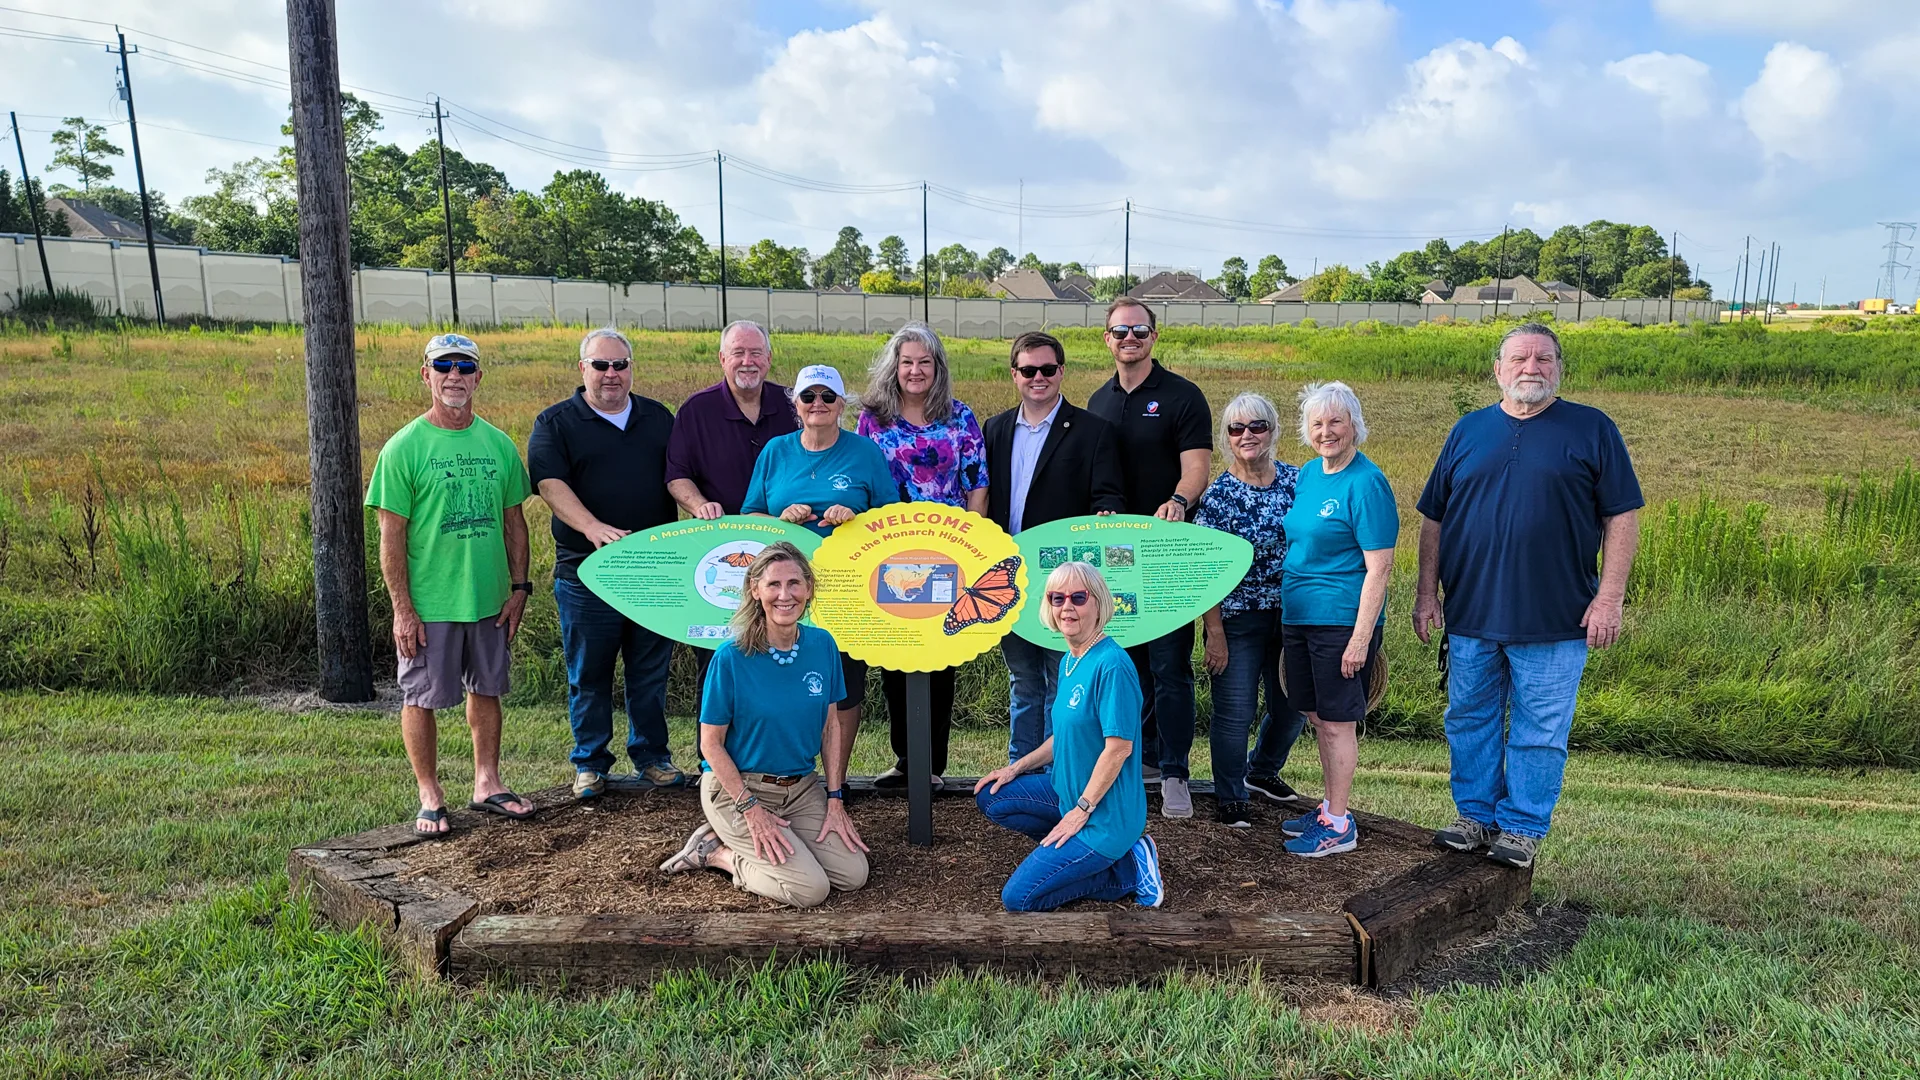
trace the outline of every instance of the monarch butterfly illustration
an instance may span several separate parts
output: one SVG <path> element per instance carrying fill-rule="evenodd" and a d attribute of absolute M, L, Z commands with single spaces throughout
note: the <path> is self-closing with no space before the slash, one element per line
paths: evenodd
<path fill-rule="evenodd" d="M 721 560 L 725 565 L 741 568 L 750 567 L 757 554 L 743 551 L 730 553 L 724 556 Z"/>
<path fill-rule="evenodd" d="M 1014 556 L 1001 560 L 982 574 L 970 587 L 965 587 L 945 617 L 943 628 L 946 635 L 953 635 L 970 626 L 1000 621 L 1010 613 L 1020 600 L 1021 592 L 1017 583 L 1016 572 L 1021 562 L 1020 557 Z"/>

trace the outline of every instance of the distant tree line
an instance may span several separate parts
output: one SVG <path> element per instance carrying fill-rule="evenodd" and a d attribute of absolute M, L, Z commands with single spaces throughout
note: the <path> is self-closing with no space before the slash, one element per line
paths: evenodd
<path fill-rule="evenodd" d="M 539 192 L 514 189 L 501 170 L 449 148 L 445 159 L 456 265 L 462 271 L 603 280 L 718 282 L 721 252 L 663 203 L 620 193 L 592 169 L 558 170 Z M 1670 259 L 1665 240 L 1653 227 L 1596 220 L 1584 226 L 1565 225 L 1543 239 L 1529 228 L 1455 246 L 1440 238 L 1358 271 L 1336 263 L 1306 279 L 1304 298 L 1316 301 L 1417 301 L 1430 280 L 1473 286 L 1523 274 L 1538 282 L 1562 281 L 1601 297 L 1667 296 L 1670 275 L 1681 299 L 1708 299 L 1711 290 L 1682 259 Z M 1139 283 L 1137 276 L 1094 276 L 1079 262 L 1048 262 L 997 246 L 981 255 L 956 242 L 914 261 L 903 238 L 890 234 L 870 248 L 859 229 L 846 225 L 823 255 L 766 239 L 727 250 L 727 278 L 734 285 L 790 289 L 856 288 L 869 293 L 919 293 L 927 281 L 941 296 L 989 296 L 992 280 L 1011 269 L 1032 269 L 1054 284 L 1075 273 L 1090 278 L 1094 297 L 1106 301 Z M 448 269 L 438 144 L 428 141 L 411 151 L 378 140 L 382 119 L 370 105 L 346 93 L 343 104 L 349 171 L 352 259 L 362 265 Z M 217 250 L 298 256 L 295 150 L 287 144 L 272 158 L 256 157 L 206 174 L 211 191 L 170 205 L 164 193 L 150 190 L 157 229 L 176 241 Z M 103 127 L 74 116 L 53 135 L 53 169 L 71 174 L 79 188 L 57 181 L 47 188 L 53 195 L 83 198 L 134 222 L 142 217 L 139 196 L 113 185 L 113 159 L 124 155 Z M 1280 256 L 1269 253 L 1250 268 L 1242 256 L 1228 257 L 1209 283 L 1232 300 L 1255 301 L 1296 281 Z M 29 232 L 32 226 L 25 190 L 0 169 L 0 232 Z M 51 235 L 69 235 L 67 221 L 42 218 Z"/>

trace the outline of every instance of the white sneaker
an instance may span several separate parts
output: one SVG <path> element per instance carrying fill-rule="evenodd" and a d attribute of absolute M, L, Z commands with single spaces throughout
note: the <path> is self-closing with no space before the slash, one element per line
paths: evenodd
<path fill-rule="evenodd" d="M 1161 787 L 1163 816 L 1171 819 L 1186 819 L 1192 817 L 1193 811 L 1189 784 L 1187 780 L 1179 777 L 1167 776 L 1162 780 Z"/>

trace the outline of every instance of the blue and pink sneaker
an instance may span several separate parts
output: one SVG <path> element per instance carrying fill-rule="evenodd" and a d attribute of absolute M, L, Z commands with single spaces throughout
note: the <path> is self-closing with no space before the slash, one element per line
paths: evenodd
<path fill-rule="evenodd" d="M 1285 841 L 1284 846 L 1289 853 L 1308 858 L 1316 858 L 1351 851 L 1356 847 L 1358 839 L 1357 821 L 1349 814 L 1343 822 L 1336 822 L 1323 811 L 1317 811 L 1301 836 Z"/>

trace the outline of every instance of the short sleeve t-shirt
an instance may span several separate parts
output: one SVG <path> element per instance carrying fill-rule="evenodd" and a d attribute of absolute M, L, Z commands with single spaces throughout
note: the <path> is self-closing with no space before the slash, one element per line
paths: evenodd
<path fill-rule="evenodd" d="M 842 430 L 832 446 L 822 451 L 808 451 L 801 443 L 801 432 L 794 432 L 771 440 L 756 461 L 741 513 L 778 515 L 789 506 L 801 503 L 811 507 L 816 517 L 805 526 L 824 536 L 833 530 L 818 517 L 833 505 L 842 505 L 857 513 L 899 501 L 896 483 L 884 455 L 873 442 L 857 434 Z"/>
<path fill-rule="evenodd" d="M 1102 855 L 1115 860 L 1123 857 L 1144 832 L 1147 810 L 1142 771 L 1142 694 L 1137 673 L 1127 653 L 1110 637 L 1102 637 L 1079 659 L 1068 653 L 1062 658 L 1058 689 L 1053 708 L 1054 761 L 1051 776 L 1062 815 L 1072 810 L 1085 790 L 1109 736 L 1131 740 L 1133 750 L 1077 837 Z"/>
<path fill-rule="evenodd" d="M 1440 523 L 1439 571 L 1448 633 L 1510 643 L 1576 640 L 1587 636 L 1580 622 L 1597 592 L 1602 519 L 1643 507 L 1644 501 L 1628 452 L 1614 422 L 1598 409 L 1558 399 L 1539 414 L 1524 420 L 1511 417 L 1498 404 L 1467 414 L 1451 430 L 1417 505 L 1423 516 Z"/>
<path fill-rule="evenodd" d="M 1245 577 L 1220 603 L 1222 616 L 1282 608 L 1283 564 L 1288 545 L 1283 521 L 1294 502 L 1299 468 L 1276 459 L 1274 482 L 1264 487 L 1254 487 L 1225 471 L 1201 494 L 1192 522 L 1197 525 L 1230 533 L 1250 542 L 1254 549 L 1253 563 Z"/>
<path fill-rule="evenodd" d="M 1120 387 L 1117 375 L 1092 394 L 1085 408 L 1114 426 L 1127 513 L 1152 515 L 1174 494 L 1181 476 L 1180 454 L 1188 450 L 1213 448 L 1212 414 L 1204 393 L 1192 382 L 1153 361 L 1149 375 L 1130 393 Z"/>
<path fill-rule="evenodd" d="M 730 641 L 716 649 L 707 672 L 701 699 L 700 724 L 727 727 L 725 742 L 727 753 L 741 773 L 797 777 L 813 771 L 822 747 L 824 727 L 830 706 L 846 697 L 838 649 L 829 631 L 802 625 L 797 643 L 799 655 L 790 663 L 782 664 L 765 648 L 750 656 Z"/>
<path fill-rule="evenodd" d="M 970 492 L 989 486 L 984 439 L 975 415 L 966 404 L 954 399 L 948 419 L 922 427 L 897 418 L 892 424 L 880 424 L 871 413 L 862 411 L 857 432 L 875 443 L 886 457 L 902 501 L 929 501 L 963 508 Z"/>
<path fill-rule="evenodd" d="M 429 622 L 470 622 L 497 616 L 511 590 L 504 535 L 504 509 L 521 505 L 530 496 L 530 479 L 515 444 L 506 434 L 477 416 L 466 429 L 453 430 L 437 427 L 421 415 L 398 431 L 378 453 L 364 503 L 408 519 L 408 568 L 410 597 L 421 620 Z"/>
<path fill-rule="evenodd" d="M 1284 618 L 1293 625 L 1352 627 L 1358 618 L 1361 592 L 1366 570 L 1363 551 L 1394 548 L 1400 526 L 1394 496 L 1386 477 L 1363 453 L 1357 452 L 1346 467 L 1331 475 L 1325 473 L 1323 460 L 1316 458 L 1300 467 L 1293 506 L 1283 518 L 1287 542 L 1282 585 Z"/>

